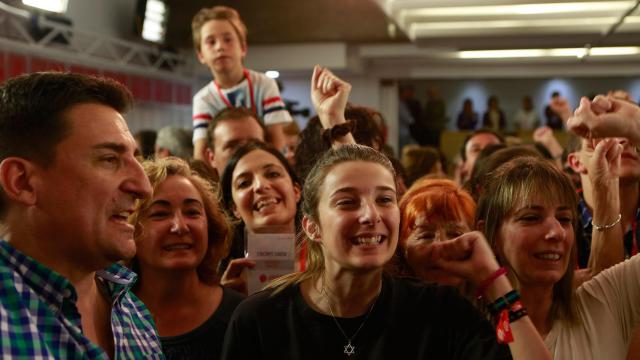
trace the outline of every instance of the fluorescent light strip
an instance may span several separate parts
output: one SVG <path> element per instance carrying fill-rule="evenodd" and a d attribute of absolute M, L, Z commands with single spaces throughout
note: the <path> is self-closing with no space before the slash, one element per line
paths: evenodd
<path fill-rule="evenodd" d="M 22 0 L 23 4 L 44 10 L 59 13 L 65 13 L 67 9 L 68 5 L 68 0 Z"/>
<path fill-rule="evenodd" d="M 519 20 L 504 20 L 482 21 L 439 22 L 412 23 L 412 27 L 419 31 L 436 30 L 458 30 L 477 29 L 500 28 L 544 27 L 557 27 L 597 25 L 609 25 L 614 23 L 619 19 L 615 17 L 602 17 L 598 18 L 584 18 L 562 19 L 541 19 Z"/>
<path fill-rule="evenodd" d="M 462 59 L 489 59 L 512 58 L 554 57 L 574 57 L 583 58 L 587 53 L 586 48 L 557 48 L 555 49 L 525 49 L 503 50 L 484 50 L 462 51 L 457 52 L 455 57 Z M 640 55 L 640 47 L 597 47 L 589 50 L 589 56 L 617 56 Z"/>
<path fill-rule="evenodd" d="M 513 15 L 557 14 L 568 13 L 577 13 L 609 11 L 623 11 L 627 10 L 635 4 L 635 1 L 607 1 L 605 2 L 589 2 L 532 4 L 510 5 L 482 6 L 436 7 L 432 8 L 404 9 L 400 10 L 400 16 L 454 17 L 467 16 Z"/>

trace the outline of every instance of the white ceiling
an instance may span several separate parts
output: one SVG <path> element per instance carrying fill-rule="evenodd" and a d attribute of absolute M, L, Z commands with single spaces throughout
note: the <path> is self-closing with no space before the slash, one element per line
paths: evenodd
<path fill-rule="evenodd" d="M 489 0 L 483 1 L 461 0 L 375 0 L 382 9 L 409 38 L 415 46 L 420 58 L 453 59 L 476 55 L 472 53 L 459 54 L 459 50 L 476 50 L 537 49 L 536 51 L 503 53 L 496 53 L 496 56 L 511 58 L 513 62 L 526 61 L 530 56 L 538 58 L 571 57 L 574 61 L 583 61 L 592 56 L 602 56 L 598 47 L 640 46 L 640 18 L 639 1 L 541 0 Z M 640 59 L 640 48 L 623 50 L 623 54 L 616 55 L 615 59 Z M 492 57 L 492 53 L 480 53 L 485 60 Z"/>

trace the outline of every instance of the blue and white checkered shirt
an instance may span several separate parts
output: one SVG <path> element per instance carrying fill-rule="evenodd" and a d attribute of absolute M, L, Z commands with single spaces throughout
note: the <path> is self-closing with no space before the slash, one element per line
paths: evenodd
<path fill-rule="evenodd" d="M 0 350 L 2 359 L 110 359 L 104 350 L 83 335 L 80 315 L 76 306 L 77 294 L 71 283 L 64 277 L 16 250 L 5 241 L 0 241 Z M 107 269 L 96 273 L 98 279 L 103 282 L 111 297 L 111 328 L 114 338 L 114 359 L 164 359 L 154 322 L 147 308 L 130 290 L 135 281 L 136 275 L 121 265 L 115 264 Z"/>

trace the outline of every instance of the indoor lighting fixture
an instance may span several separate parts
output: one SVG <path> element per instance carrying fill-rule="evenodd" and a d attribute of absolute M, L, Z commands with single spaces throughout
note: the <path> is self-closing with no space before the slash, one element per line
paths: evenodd
<path fill-rule="evenodd" d="M 43 10 L 59 13 L 66 13 L 68 6 L 68 0 L 22 0 L 22 4 Z"/>
<path fill-rule="evenodd" d="M 401 17 L 409 16 L 418 17 L 458 17 L 503 15 L 535 15 L 552 14 L 573 13 L 623 11 L 627 10 L 635 4 L 635 1 L 607 1 L 605 2 L 577 2 L 537 4 L 502 5 L 490 6 L 471 6 L 443 7 L 404 9 L 399 13 Z"/>
<path fill-rule="evenodd" d="M 585 48 L 566 48 L 544 49 L 523 49 L 501 50 L 483 50 L 461 51 L 457 52 L 455 57 L 462 59 L 489 59 L 512 58 L 554 57 L 571 57 L 584 58 L 587 54 L 590 56 L 617 56 L 640 55 L 640 47 L 595 47 L 588 50 Z"/>
<path fill-rule="evenodd" d="M 163 42 L 166 33 L 167 11 L 167 6 L 163 1 L 155 0 L 147 0 L 144 16 L 142 35 L 143 39 L 150 41 L 159 43 Z"/>
<path fill-rule="evenodd" d="M 265 75 L 270 78 L 275 79 L 279 78 L 280 75 L 278 71 L 274 70 L 269 70 L 265 72 Z"/>
<path fill-rule="evenodd" d="M 558 27 L 578 26 L 609 25 L 614 23 L 619 19 L 615 17 L 600 17 L 596 18 L 585 18 L 563 19 L 561 23 L 558 23 L 558 19 L 520 19 L 480 21 L 433 22 L 419 22 L 411 24 L 413 29 L 425 32 L 430 31 L 457 30 L 466 31 L 470 29 L 479 29 L 504 28 L 502 29 L 529 27 L 534 28 Z"/>

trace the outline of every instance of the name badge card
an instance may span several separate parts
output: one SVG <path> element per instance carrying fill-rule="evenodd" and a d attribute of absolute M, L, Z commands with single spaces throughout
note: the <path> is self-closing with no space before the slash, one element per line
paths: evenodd
<path fill-rule="evenodd" d="M 247 282 L 248 288 L 248 293 L 251 294 L 261 290 L 271 281 L 281 276 L 295 272 L 295 234 L 291 233 L 256 233 L 246 232 L 246 254 L 247 258 L 254 260 L 256 265 L 253 269 L 249 269 Z"/>

